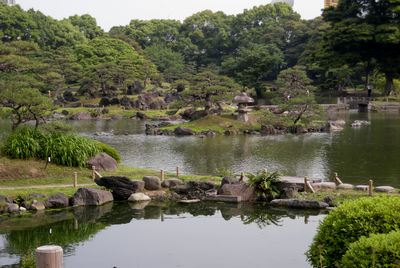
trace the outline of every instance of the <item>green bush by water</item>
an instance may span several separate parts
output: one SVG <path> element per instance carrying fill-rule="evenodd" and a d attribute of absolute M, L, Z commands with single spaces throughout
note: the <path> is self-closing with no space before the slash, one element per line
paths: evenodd
<path fill-rule="evenodd" d="M 366 268 L 373 267 L 377 268 L 390 267 L 400 267 L 400 232 L 392 232 L 388 234 L 374 234 L 369 237 L 363 237 L 359 240 L 351 244 L 342 259 L 342 268 L 350 268 L 355 267 Z"/>
<path fill-rule="evenodd" d="M 50 156 L 52 163 L 73 167 L 82 167 L 86 165 L 86 161 L 90 158 L 101 152 L 105 152 L 118 161 L 120 160 L 119 152 L 110 146 L 97 141 L 86 138 L 75 134 L 55 133 L 46 133 L 30 128 L 25 127 L 13 132 L 6 141 L 2 151 L 8 157 L 15 159 L 40 159 L 45 160 Z"/>
<path fill-rule="evenodd" d="M 343 255 L 345 254 L 351 243 L 358 241 L 363 236 L 368 236 L 371 234 L 380 234 L 388 233 L 392 231 L 400 229 L 400 197 L 374 197 L 372 198 L 363 198 L 353 201 L 346 202 L 330 213 L 323 221 L 319 227 L 317 233 L 309 250 L 306 254 L 309 260 L 314 267 L 340 267 L 340 261 Z"/>

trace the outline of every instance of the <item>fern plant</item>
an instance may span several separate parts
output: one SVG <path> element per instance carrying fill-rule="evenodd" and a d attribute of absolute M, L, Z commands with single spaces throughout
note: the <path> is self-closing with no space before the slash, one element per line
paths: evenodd
<path fill-rule="evenodd" d="M 247 176 L 249 180 L 249 184 L 254 187 L 255 187 L 257 193 L 262 196 L 269 198 L 270 197 L 273 199 L 278 197 L 281 195 L 281 191 L 279 187 L 280 181 L 280 177 L 281 175 L 277 172 L 273 172 L 271 173 L 266 170 L 261 170 L 256 174 L 248 173 Z"/>

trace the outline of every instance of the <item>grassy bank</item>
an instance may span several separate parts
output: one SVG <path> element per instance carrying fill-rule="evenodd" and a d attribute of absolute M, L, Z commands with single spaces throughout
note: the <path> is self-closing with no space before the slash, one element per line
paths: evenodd
<path fill-rule="evenodd" d="M 3 157 L 0 157 L 0 188 L 9 188 L 16 187 L 19 189 L 0 189 L 0 195 L 4 195 L 14 197 L 21 195 L 26 195 L 30 193 L 39 193 L 49 195 L 58 192 L 62 192 L 71 197 L 76 190 L 72 186 L 72 182 L 74 177 L 74 173 L 77 172 L 78 178 L 78 184 L 91 185 L 90 187 L 97 187 L 92 178 L 92 170 L 85 168 L 80 168 L 68 167 L 50 164 L 46 167 L 45 161 L 31 160 L 16 160 Z M 128 167 L 121 165 L 113 172 L 101 172 L 101 176 L 125 176 L 133 180 L 140 180 L 145 176 L 159 176 L 161 172 L 152 170 Z M 183 180 L 206 180 L 218 183 L 220 179 L 218 177 L 206 176 L 186 175 L 179 178 Z M 176 177 L 174 173 L 166 173 L 164 178 L 171 178 Z M 67 185 L 71 185 L 71 187 L 64 187 Z M 45 188 L 50 186 L 53 188 Z M 58 185 L 59 188 L 54 188 Z"/>

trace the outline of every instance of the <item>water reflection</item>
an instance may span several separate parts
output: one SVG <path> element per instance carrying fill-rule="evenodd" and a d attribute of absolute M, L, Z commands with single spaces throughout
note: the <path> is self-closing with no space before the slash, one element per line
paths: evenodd
<path fill-rule="evenodd" d="M 116 204 L 110 203 L 100 207 L 81 207 L 59 211 L 48 211 L 19 218 L 15 217 L 1 217 L 0 222 L 0 233 L 4 241 L 4 247 L 0 251 L 0 263 L 6 263 L 18 256 L 31 256 L 37 246 L 48 244 L 56 244 L 64 247 L 65 256 L 73 258 L 81 247 L 85 248 L 85 244 L 97 237 L 99 233 L 105 232 L 109 227 L 122 226 L 127 230 L 135 227 L 134 222 L 150 221 L 163 223 L 172 222 L 176 224 L 178 220 L 189 220 L 188 224 L 192 224 L 191 219 L 200 219 L 204 217 L 218 219 L 228 222 L 240 220 L 243 226 L 257 226 L 260 230 L 274 226 L 285 229 L 284 219 L 294 219 L 300 222 L 306 222 L 306 217 L 319 215 L 319 211 L 308 211 L 273 209 L 260 204 L 253 205 L 249 204 L 220 204 L 203 202 L 194 204 L 185 204 L 167 205 L 163 203 L 153 203 L 124 203 Z M 149 233 L 148 235 L 154 239 L 153 228 L 150 223 L 146 228 Z M 180 241 L 186 237 L 175 238 Z"/>

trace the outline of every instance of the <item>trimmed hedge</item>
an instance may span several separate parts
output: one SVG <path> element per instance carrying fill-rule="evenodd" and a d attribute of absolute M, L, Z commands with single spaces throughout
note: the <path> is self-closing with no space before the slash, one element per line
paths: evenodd
<path fill-rule="evenodd" d="M 86 161 L 90 158 L 101 152 L 105 152 L 118 161 L 121 159 L 119 153 L 112 147 L 103 143 L 74 134 L 54 133 L 45 133 L 32 128 L 24 127 L 12 133 L 7 140 L 3 148 L 3 153 L 10 158 L 19 159 L 40 159 L 44 160 L 51 156 L 52 163 L 68 166 L 78 167 L 82 167 L 86 166 Z"/>
<path fill-rule="evenodd" d="M 312 244 L 306 255 L 314 267 L 336 267 L 340 266 L 340 261 L 342 257 L 346 252 L 350 244 L 357 241 L 361 236 L 368 236 L 371 234 L 388 233 L 395 230 L 400 230 L 400 197 L 381 197 L 363 198 L 353 201 L 346 202 L 337 208 L 328 215 L 319 226 L 317 235 L 315 236 Z"/>
<path fill-rule="evenodd" d="M 400 267 L 400 232 L 392 232 L 388 234 L 374 234 L 369 237 L 363 237 L 359 240 L 351 244 L 342 259 L 342 268 L 364 267 L 366 268 L 373 267 L 377 268 L 390 267 Z"/>

